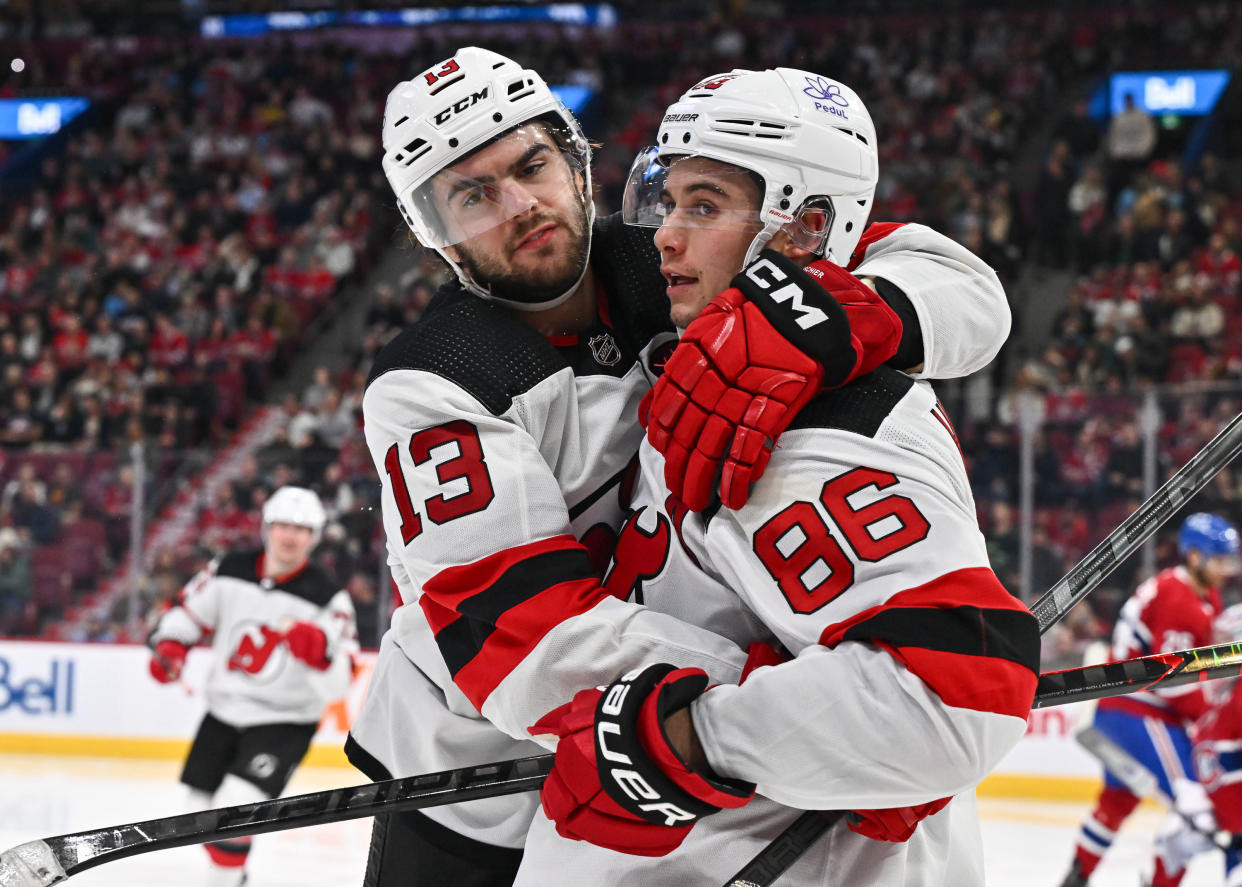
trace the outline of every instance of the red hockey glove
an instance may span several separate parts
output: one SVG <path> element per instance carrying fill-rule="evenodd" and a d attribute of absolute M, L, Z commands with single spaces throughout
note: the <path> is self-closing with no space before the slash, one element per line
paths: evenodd
<path fill-rule="evenodd" d="M 170 683 L 175 681 L 179 678 L 188 654 L 188 646 L 182 643 L 171 639 L 167 639 L 157 643 L 153 649 L 153 655 L 149 663 L 149 670 L 153 678 L 161 683 Z"/>
<path fill-rule="evenodd" d="M 665 456 L 667 488 L 695 512 L 707 508 L 718 480 L 721 503 L 736 509 L 747 502 L 750 485 L 762 475 L 774 443 L 803 405 L 821 390 L 839 387 L 881 365 L 895 354 L 903 334 L 900 318 L 879 295 L 843 268 L 824 260 L 803 269 L 773 250 L 764 250 L 687 328 L 661 376 L 639 409 L 651 444 Z"/>
<path fill-rule="evenodd" d="M 705 690 L 709 681 L 702 670 L 661 664 L 631 671 L 606 688 L 580 691 L 573 700 L 546 714 L 530 731 L 533 735 L 552 734 L 560 737 L 553 768 L 540 791 L 543 809 L 563 837 L 585 841 L 620 852 L 646 856 L 664 856 L 678 847 L 698 819 L 724 808 L 741 807 L 753 797 L 755 786 L 691 771 L 671 747 L 663 729 L 664 718 L 689 704 Z"/>
<path fill-rule="evenodd" d="M 951 796 L 920 805 L 885 809 L 852 811 L 854 821 L 849 822 L 850 830 L 877 841 L 896 842 L 905 842 L 913 835 L 920 821 L 940 811 L 951 801 Z"/>
<path fill-rule="evenodd" d="M 296 622 L 285 634 L 285 642 L 294 657 L 319 670 L 326 670 L 331 662 L 326 655 L 327 639 L 325 633 L 317 626 L 309 622 Z"/>

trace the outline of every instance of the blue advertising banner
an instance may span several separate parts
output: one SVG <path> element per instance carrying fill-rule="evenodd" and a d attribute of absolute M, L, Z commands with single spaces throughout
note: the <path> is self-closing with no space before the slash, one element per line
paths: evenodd
<path fill-rule="evenodd" d="M 444 23 L 543 22 L 594 27 L 611 27 L 617 23 L 616 9 L 606 4 L 555 3 L 532 6 L 503 6 L 355 11 L 290 12 L 266 14 L 207 16 L 201 20 L 200 33 L 207 37 L 251 37 L 278 31 L 292 31 L 334 26 L 382 26 L 415 27 Z"/>
<path fill-rule="evenodd" d="M 40 138 L 55 133 L 90 106 L 90 100 L 83 97 L 52 97 L 54 98 L 0 99 L 0 140 L 18 140 Z"/>
<path fill-rule="evenodd" d="M 1190 70 L 1182 71 L 1119 72 L 1112 75 L 1109 82 L 1109 113 L 1113 116 L 1125 108 L 1125 96 L 1132 95 L 1137 106 L 1153 115 L 1202 116 L 1210 114 L 1230 81 L 1230 73 L 1225 70 Z"/>

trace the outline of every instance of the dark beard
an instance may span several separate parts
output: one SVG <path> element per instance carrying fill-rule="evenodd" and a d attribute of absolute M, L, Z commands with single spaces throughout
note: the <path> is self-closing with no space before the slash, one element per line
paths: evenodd
<path fill-rule="evenodd" d="M 559 217 L 544 216 L 532 221 L 513 236 L 514 243 L 536 227 L 550 221 L 560 222 L 571 231 L 571 245 L 566 253 L 558 257 L 549 257 L 543 268 L 533 274 L 502 271 L 496 261 L 472 254 L 464 245 L 457 245 L 459 263 L 477 283 L 488 288 L 493 297 L 523 304 L 534 304 L 554 300 L 570 289 L 578 282 L 587 263 L 589 246 L 585 208 L 579 206 L 574 220 L 577 224 L 572 227 Z"/>

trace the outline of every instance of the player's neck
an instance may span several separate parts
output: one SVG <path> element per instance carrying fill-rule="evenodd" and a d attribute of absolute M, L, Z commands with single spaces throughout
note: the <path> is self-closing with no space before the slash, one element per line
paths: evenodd
<path fill-rule="evenodd" d="M 587 271 L 571 296 L 564 302 L 554 308 L 533 312 L 514 312 L 517 317 L 543 335 L 549 337 L 574 334 L 587 327 L 596 320 L 596 303 L 593 270 L 588 266 Z"/>
<path fill-rule="evenodd" d="M 309 561 L 304 559 L 299 562 L 293 563 L 282 560 L 265 551 L 260 560 L 260 574 L 261 578 L 276 580 L 287 578 L 301 571 Z"/>

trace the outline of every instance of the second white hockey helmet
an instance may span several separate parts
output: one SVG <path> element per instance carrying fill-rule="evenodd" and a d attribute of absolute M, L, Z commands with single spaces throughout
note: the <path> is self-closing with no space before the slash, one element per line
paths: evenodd
<path fill-rule="evenodd" d="M 779 68 L 760 71 L 736 70 L 701 80 L 665 111 L 655 146 L 639 154 L 630 172 L 623 201 L 623 218 L 630 224 L 658 227 L 663 219 L 660 197 L 664 170 L 683 156 L 701 157 L 737 166 L 756 175 L 763 190 L 758 219 L 748 220 L 760 228 L 744 260 L 748 264 L 779 230 L 788 231 L 795 243 L 842 266 L 847 265 L 866 224 L 878 179 L 878 157 L 874 125 L 864 104 L 853 90 L 839 82 L 807 71 Z"/>
<path fill-rule="evenodd" d="M 322 534 L 326 521 L 326 513 L 321 501 L 315 492 L 307 488 L 295 486 L 283 486 L 272 493 L 265 502 L 262 511 L 262 522 L 264 534 L 271 524 L 280 523 L 306 527 L 313 531 L 313 544 L 317 544 Z"/>

